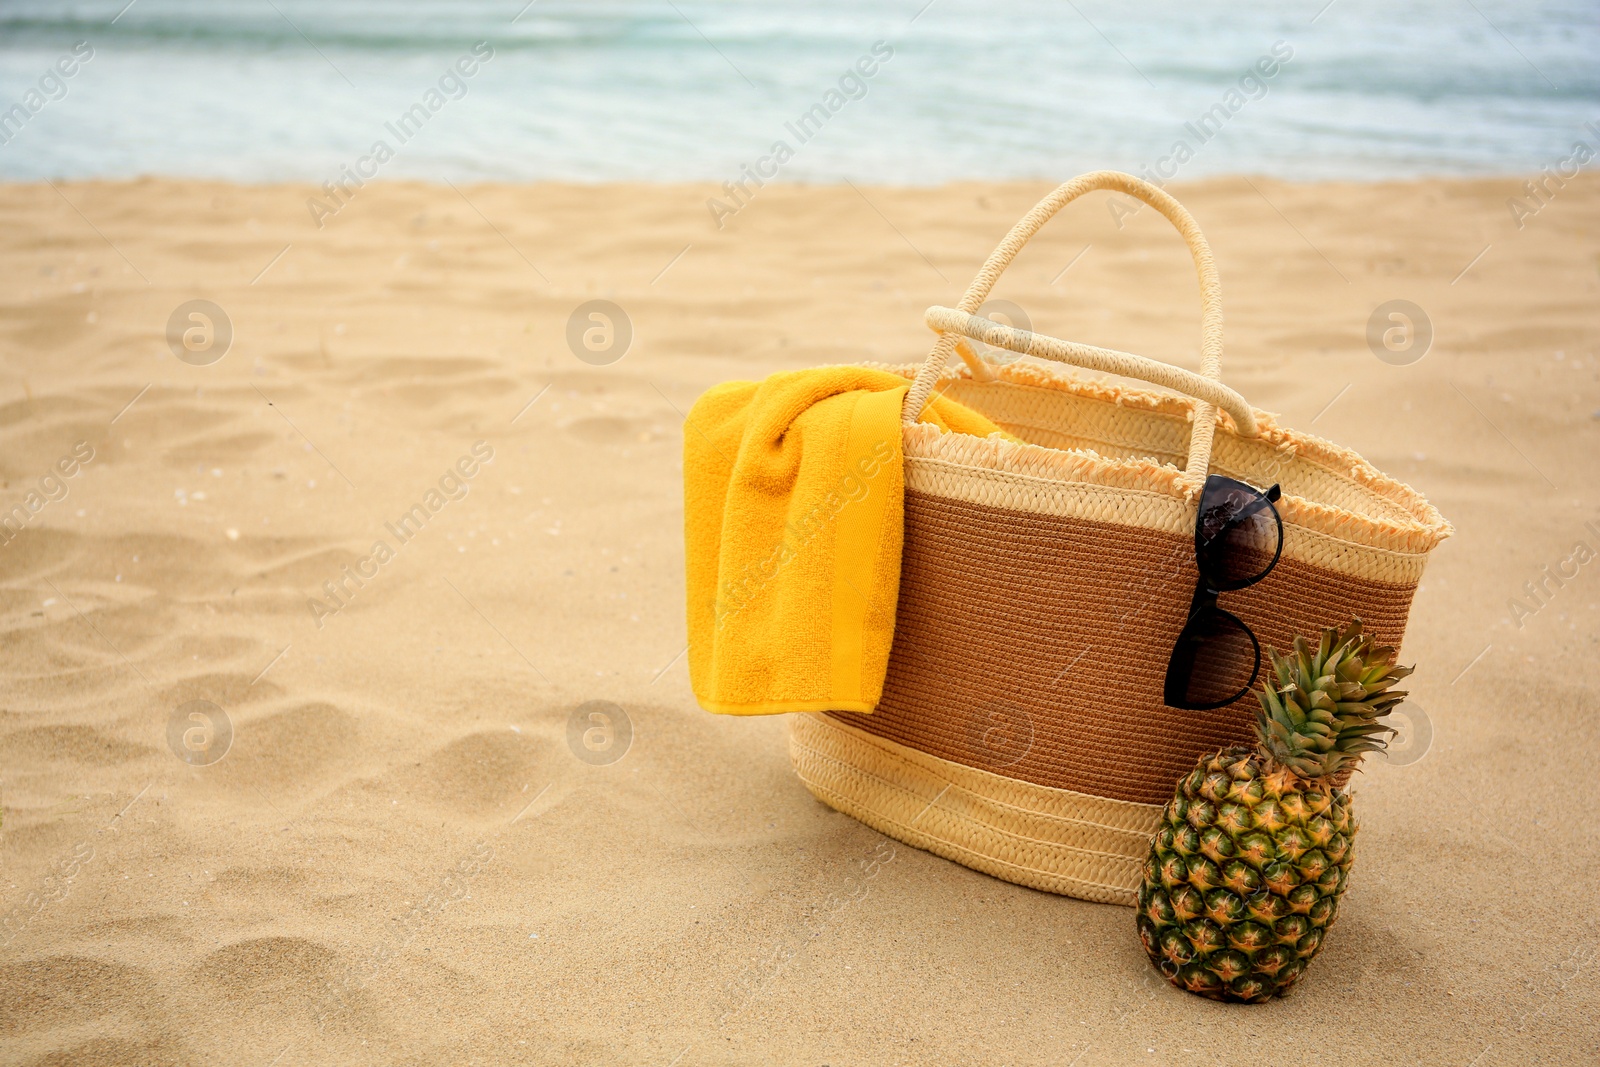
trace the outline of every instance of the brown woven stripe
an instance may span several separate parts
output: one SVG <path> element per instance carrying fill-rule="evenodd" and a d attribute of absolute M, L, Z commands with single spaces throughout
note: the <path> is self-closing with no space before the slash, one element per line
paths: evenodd
<path fill-rule="evenodd" d="M 1218 712 L 1189 712 L 1165 707 L 1161 696 L 1167 659 L 1184 619 L 1196 579 L 1192 540 L 1132 527 L 998 508 L 907 490 L 905 502 L 905 541 L 895 639 L 881 704 L 874 714 L 829 713 L 854 727 L 958 763 L 1040 785 L 1140 803 L 1163 803 L 1200 754 L 1249 739 L 1256 705 L 1253 694 Z M 1402 637 L 1415 586 L 1385 585 L 1283 559 L 1264 583 L 1222 596 L 1221 605 L 1246 621 L 1266 647 L 1287 648 L 1294 634 L 1310 634 L 1358 615 L 1391 644 Z"/>

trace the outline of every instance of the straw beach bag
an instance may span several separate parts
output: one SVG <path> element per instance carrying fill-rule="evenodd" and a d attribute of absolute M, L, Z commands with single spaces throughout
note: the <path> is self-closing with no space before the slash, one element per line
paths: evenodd
<path fill-rule="evenodd" d="M 1214 711 L 1179 710 L 1164 703 L 1163 680 L 1197 583 L 1195 527 L 1200 490 L 1210 473 L 1264 487 L 1281 484 L 1282 555 L 1264 581 L 1222 596 L 1266 648 L 1287 649 L 1293 637 L 1359 617 L 1387 643 L 1399 645 L 1427 555 L 1451 528 L 1425 499 L 1346 449 L 1276 425 L 1221 382 L 1222 328 L 1220 285 L 1210 250 L 1192 218 L 1172 196 L 1128 174 L 1097 171 L 1058 187 L 1015 226 L 985 264 L 956 308 L 930 307 L 925 321 L 939 336 L 925 364 L 891 368 L 913 380 L 904 408 L 904 545 L 895 633 L 882 699 L 873 714 L 830 712 L 793 715 L 790 753 L 799 777 L 819 799 L 890 836 L 1006 880 L 1094 901 L 1133 904 L 1151 834 L 1177 780 L 1204 753 L 1253 740 L 1254 692 Z M 1077 196 L 1112 189 L 1154 206 L 1184 236 L 1197 268 L 1202 299 L 1201 372 L 1006 327 L 975 314 L 1010 261 L 1047 220 Z M 1024 443 L 943 432 L 915 420 L 936 388 L 988 417 Z M 965 340 L 1153 383 L 1169 393 L 1080 380 L 1033 364 L 991 365 L 973 351 Z M 945 370 L 953 351 L 965 362 L 957 374 Z"/>

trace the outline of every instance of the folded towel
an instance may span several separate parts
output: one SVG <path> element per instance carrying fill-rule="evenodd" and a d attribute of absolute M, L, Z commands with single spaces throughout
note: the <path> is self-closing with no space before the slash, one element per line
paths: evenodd
<path fill-rule="evenodd" d="M 903 537 L 901 406 L 909 385 L 903 376 L 863 367 L 837 366 L 774 374 L 761 382 L 725 382 L 701 396 L 686 419 L 684 434 L 685 527 L 690 677 L 696 697 L 706 710 L 728 715 L 823 710 L 872 711 L 880 698 L 893 636 Z M 1001 432 L 991 421 L 950 399 L 937 396 L 922 418 L 943 428 L 982 437 Z"/>

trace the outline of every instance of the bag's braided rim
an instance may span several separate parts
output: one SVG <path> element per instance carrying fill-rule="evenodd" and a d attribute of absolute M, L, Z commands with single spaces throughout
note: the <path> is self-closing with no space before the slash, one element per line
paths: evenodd
<path fill-rule="evenodd" d="M 1193 530 L 1193 513 L 1184 511 L 1181 502 L 1145 490 L 1115 489 L 1082 481 L 1053 480 L 981 466 L 975 448 L 941 449 L 939 458 L 920 458 L 910 443 L 906 446 L 905 489 L 1016 512 L 1064 516 L 1163 532 L 1187 541 Z M 1398 587 L 1414 586 L 1420 579 L 1427 557 L 1425 553 L 1393 550 L 1309 529 L 1285 518 L 1283 555 L 1325 570 Z M 1369 527 L 1355 531 L 1361 539 L 1375 539 Z"/>
<path fill-rule="evenodd" d="M 1275 480 L 1286 487 L 1278 507 L 1286 525 L 1320 537 L 1304 543 L 1322 543 L 1321 556 L 1333 561 L 1339 554 L 1338 542 L 1400 556 L 1417 556 L 1416 567 L 1454 529 L 1420 493 L 1376 469 L 1357 453 L 1307 433 L 1279 427 L 1270 413 L 1260 412 L 1260 443 L 1240 440 L 1224 420 L 1217 444 L 1220 470 L 1236 469 L 1250 481 L 1246 447 L 1278 455 Z M 1195 494 L 1183 471 L 1152 458 L 1111 459 L 1087 449 L 1063 449 L 941 432 L 927 423 L 904 428 L 906 459 L 942 460 L 952 465 L 1055 483 L 1085 483 L 1191 505 Z M 951 382 L 964 381 L 958 399 L 1005 424 L 1004 417 L 982 401 L 993 391 L 1032 386 L 1105 402 L 1110 424 L 1123 424 L 1130 442 L 1164 436 L 1160 424 L 1192 415 L 1198 403 L 1187 398 L 1081 380 L 1034 366 L 1011 365 L 994 368 L 998 380 L 994 384 L 972 383 L 963 369 Z M 1011 490 L 985 497 L 983 502 L 1029 511 L 1052 510 L 1044 503 L 1047 486 L 1017 482 Z M 1154 512 L 1129 505 L 1120 517 L 1090 516 L 1168 529 L 1174 513 L 1163 507 Z M 1344 506 L 1294 493 L 1298 479 L 1319 496 L 1344 496 Z M 1410 574 L 1410 563 L 1396 560 L 1379 568 L 1398 566 Z M 897 373 L 908 374 L 910 366 L 883 366 Z M 1286 531 L 1286 551 L 1293 536 Z"/>
<path fill-rule="evenodd" d="M 1256 439 L 1237 436 L 1226 412 L 1222 414 L 1213 456 L 1213 468 L 1252 455 L 1270 457 L 1268 467 L 1297 458 L 1326 475 L 1309 494 L 1299 494 L 1306 502 L 1331 503 L 1363 514 L 1375 507 L 1386 517 L 1440 531 L 1439 541 L 1452 532 L 1450 524 L 1417 490 L 1379 471 L 1359 453 L 1309 433 L 1280 426 L 1275 413 L 1253 408 L 1259 435 Z M 1004 389 L 986 389 L 958 372 L 951 380 L 952 387 L 980 390 L 985 399 L 980 406 L 988 408 L 997 396 L 1005 394 L 1099 401 L 1111 418 L 1121 409 L 1143 411 L 1185 423 L 1194 417 L 1196 405 L 1185 397 L 1082 378 L 1047 367 L 1019 363 L 996 369 L 995 380 L 1008 383 Z M 1136 421 L 1137 432 L 1129 435 L 1131 447 L 1146 448 L 1151 438 L 1152 419 Z M 1357 490 L 1358 497 L 1340 496 L 1352 489 Z M 1062 428 L 1059 414 L 1053 421 Z M 1176 464 L 1183 462 L 1180 448 Z M 1329 492 L 1341 499 L 1328 500 Z"/>
<path fill-rule="evenodd" d="M 1159 821 L 1161 806 L 1113 800 L 1039 786 L 952 762 L 860 731 L 820 714 L 791 715 L 791 759 L 804 785 L 823 802 L 894 838 L 1000 878 L 1034 888 L 1104 903 L 1133 904 L 1150 837 Z"/>
<path fill-rule="evenodd" d="M 1061 450 L 1093 453 L 1105 460 L 1152 459 L 1171 466 L 1183 466 L 1188 436 L 1187 409 L 1174 412 L 1145 411 L 1116 396 L 1114 388 L 1086 380 L 1067 389 L 1020 380 L 1045 369 L 1019 366 L 1000 387 L 959 378 L 946 382 L 942 394 L 981 411 L 998 424 L 1029 444 Z M 1290 466 L 1296 455 L 1296 442 L 1310 435 L 1238 438 L 1224 431 L 1215 439 L 1211 470 L 1263 486 L 1280 481 L 1289 494 L 1361 514 L 1406 522 L 1415 521 L 1413 499 L 1403 504 L 1341 474 L 1310 463 Z M 1275 428 L 1276 418 L 1262 411 L 1259 422 Z M 1129 418 L 1129 410 L 1140 411 L 1140 417 Z"/>

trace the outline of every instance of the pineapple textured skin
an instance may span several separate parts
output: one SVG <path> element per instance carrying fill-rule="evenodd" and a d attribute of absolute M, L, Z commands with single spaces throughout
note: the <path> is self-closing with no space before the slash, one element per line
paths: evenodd
<path fill-rule="evenodd" d="M 1234 748 L 1204 758 L 1178 783 L 1146 859 L 1139 898 L 1138 931 L 1150 959 L 1174 985 L 1213 999 L 1259 1003 L 1286 992 L 1299 980 L 1335 920 L 1354 857 L 1355 821 L 1344 785 L 1365 754 L 1383 751 L 1394 730 L 1384 720 L 1408 695 L 1393 686 L 1413 671 L 1395 664 L 1395 649 L 1380 645 L 1356 618 L 1344 627 L 1323 629 L 1316 644 L 1296 636 L 1290 656 L 1269 652 L 1272 669 L 1260 691 L 1256 749 Z"/>
<path fill-rule="evenodd" d="M 1354 855 L 1355 822 L 1348 795 L 1322 780 L 1305 780 L 1247 748 L 1234 748 L 1202 759 L 1180 782 L 1166 807 L 1145 866 L 1138 901 L 1137 931 L 1152 962 L 1175 986 L 1215 1000 L 1262 1002 L 1287 992 L 1300 978 L 1336 918 Z"/>

